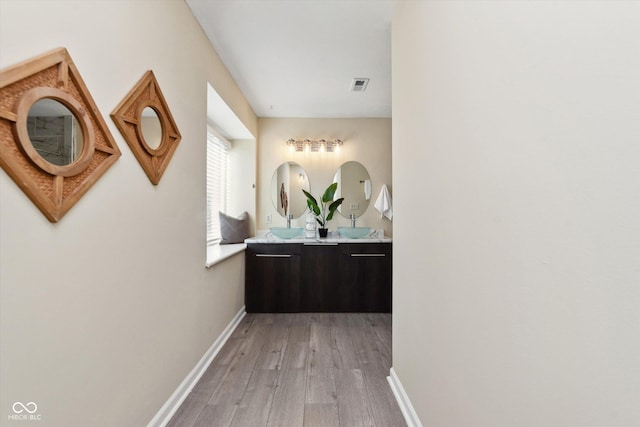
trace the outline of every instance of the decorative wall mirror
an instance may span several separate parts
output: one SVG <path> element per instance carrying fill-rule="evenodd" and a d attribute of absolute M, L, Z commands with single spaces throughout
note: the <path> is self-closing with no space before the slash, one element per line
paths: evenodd
<path fill-rule="evenodd" d="M 344 201 L 337 209 L 343 217 L 348 218 L 352 213 L 356 218 L 364 214 L 369 205 L 371 197 L 371 180 L 368 172 L 364 166 L 358 162 L 353 161 L 349 161 L 340 166 L 334 176 L 333 182 L 338 182 L 338 187 L 334 199 L 344 197 Z"/>
<path fill-rule="evenodd" d="M 148 177 L 154 185 L 158 184 L 172 157 L 181 137 L 170 111 L 153 72 L 149 69 L 112 113 L 111 116 L 129 146 Z"/>
<path fill-rule="evenodd" d="M 0 71 L 0 165 L 51 222 L 58 222 L 118 158 L 121 154 L 85 84 L 66 49 L 60 48 Z"/>
<path fill-rule="evenodd" d="M 285 162 L 278 167 L 274 173 L 271 182 L 270 191 L 273 204 L 278 213 L 283 217 L 291 215 L 295 218 L 300 217 L 305 211 L 307 207 L 306 198 L 302 190 L 310 191 L 309 179 L 305 170 L 298 164 L 294 162 Z"/>

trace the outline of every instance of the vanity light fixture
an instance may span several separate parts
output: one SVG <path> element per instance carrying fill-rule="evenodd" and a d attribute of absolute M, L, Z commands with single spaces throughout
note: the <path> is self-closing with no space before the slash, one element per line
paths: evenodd
<path fill-rule="evenodd" d="M 291 152 L 301 152 L 303 151 L 307 153 L 312 152 L 339 152 L 340 148 L 343 144 L 343 141 L 339 139 L 331 140 L 320 139 L 318 140 L 311 140 L 307 139 L 301 140 L 296 140 L 292 138 L 285 142 Z"/>

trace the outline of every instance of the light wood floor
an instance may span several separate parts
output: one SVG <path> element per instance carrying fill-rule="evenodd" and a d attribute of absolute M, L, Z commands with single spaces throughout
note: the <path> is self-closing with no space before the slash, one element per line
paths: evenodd
<path fill-rule="evenodd" d="M 170 422 L 169 427 L 214 426 L 229 426 L 250 427 L 269 426 L 278 427 L 369 426 L 392 427 L 406 425 L 386 379 L 391 365 L 391 316 L 387 314 L 366 314 L 302 313 L 298 314 L 247 314 Z"/>

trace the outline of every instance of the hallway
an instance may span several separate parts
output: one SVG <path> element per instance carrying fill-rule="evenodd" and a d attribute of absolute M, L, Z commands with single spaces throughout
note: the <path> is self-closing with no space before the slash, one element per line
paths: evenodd
<path fill-rule="evenodd" d="M 247 314 L 170 422 L 169 427 L 214 426 L 264 426 L 285 427 L 308 426 L 379 426 L 389 427 L 406 425 L 386 379 L 391 365 L 391 314 L 300 313 L 296 314 Z"/>

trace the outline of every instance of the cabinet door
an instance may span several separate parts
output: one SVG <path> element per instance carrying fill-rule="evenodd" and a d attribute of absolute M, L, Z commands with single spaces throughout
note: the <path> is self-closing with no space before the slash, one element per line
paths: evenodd
<path fill-rule="evenodd" d="M 300 308 L 300 290 L 301 244 L 249 244 L 245 253 L 245 303 L 247 312 L 298 312 Z"/>
<path fill-rule="evenodd" d="M 303 248 L 302 263 L 302 279 L 300 291 L 301 312 L 334 312 L 338 311 L 338 286 L 339 282 L 338 251 L 337 244 L 304 244 Z"/>
<path fill-rule="evenodd" d="M 340 280 L 339 293 L 340 311 L 347 312 L 391 312 L 392 284 L 392 249 L 390 243 L 368 243 L 364 244 L 341 244 L 339 265 L 340 271 Z"/>

